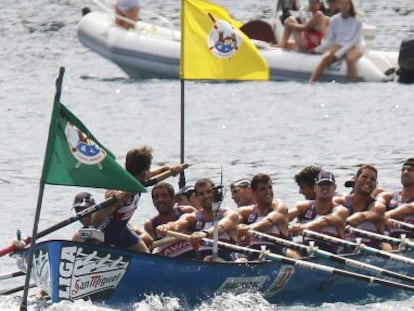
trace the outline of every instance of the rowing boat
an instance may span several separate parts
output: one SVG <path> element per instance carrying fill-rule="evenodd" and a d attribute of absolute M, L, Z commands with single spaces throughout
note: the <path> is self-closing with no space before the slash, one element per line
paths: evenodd
<path fill-rule="evenodd" d="M 102 12 L 89 12 L 82 17 L 77 28 L 78 39 L 86 47 L 117 65 L 132 78 L 163 78 L 174 79 L 179 78 L 180 50 L 181 42 L 181 32 L 170 26 L 161 26 L 151 22 L 138 21 L 133 30 L 126 30 L 113 23 L 113 9 L 104 1 L 102 6 L 107 9 Z M 307 81 L 312 71 L 320 61 L 320 55 L 302 53 L 277 47 L 265 41 L 276 41 L 280 40 L 282 26 L 277 12 L 274 25 L 260 21 L 252 21 L 247 23 L 241 28 L 253 41 L 261 54 L 269 64 L 271 80 L 286 80 Z M 398 51 L 382 51 L 367 49 L 364 55 L 357 63 L 358 81 L 377 82 L 393 81 L 397 79 L 398 57 Z M 346 62 L 341 60 L 334 63 L 327 68 L 321 78 L 322 81 L 330 81 L 345 82 L 347 74 Z M 266 40 L 260 37 L 264 33 L 269 33 L 275 40 Z M 372 32 L 366 32 L 371 36 Z"/>
<path fill-rule="evenodd" d="M 413 293 L 396 288 L 372 283 L 367 285 L 366 281 L 324 272 L 306 265 L 318 264 L 322 265 L 333 264 L 326 259 L 308 257 L 303 263 L 294 265 L 270 260 L 240 263 L 232 262 L 209 262 L 175 258 L 146 254 L 136 253 L 112 247 L 61 240 L 49 240 L 37 244 L 35 248 L 32 272 L 32 278 L 35 283 L 49 294 L 52 302 L 58 302 L 62 300 L 90 299 L 94 301 L 103 301 L 111 305 L 137 302 L 149 295 L 161 295 L 179 298 L 182 304 L 192 306 L 224 292 L 239 293 L 249 291 L 261 293 L 269 302 L 284 305 L 300 303 L 310 305 L 319 305 L 325 302 L 364 302 L 372 300 L 395 298 L 405 298 Z M 345 256 L 409 275 L 414 275 L 414 265 L 395 262 L 380 257 L 354 254 Z M 22 250 L 15 253 L 19 268 L 25 271 L 28 251 Z M 334 268 L 343 269 L 342 264 L 336 264 Z M 350 270 L 359 273 L 361 269 L 355 268 Z M 412 256 L 412 252 L 406 252 L 405 255 Z"/>

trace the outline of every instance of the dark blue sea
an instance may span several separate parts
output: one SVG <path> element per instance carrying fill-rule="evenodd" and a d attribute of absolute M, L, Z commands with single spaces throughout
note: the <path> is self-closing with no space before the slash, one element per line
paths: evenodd
<path fill-rule="evenodd" d="M 54 83 L 60 66 L 66 67 L 62 101 L 122 163 L 127 150 L 135 146 L 150 145 L 154 148 L 154 166 L 180 161 L 180 82 L 176 80 L 132 80 L 117 67 L 81 45 L 76 37 L 76 28 L 83 6 L 99 9 L 92 1 L 62 0 L 3 0 L 0 15 L 0 194 L 1 201 L 0 234 L 0 248 L 6 247 L 18 228 L 26 235 L 31 235 L 55 87 Z M 346 191 L 342 183 L 363 163 L 375 164 L 379 171 L 379 185 L 392 191 L 400 186 L 400 168 L 403 160 L 414 155 L 414 86 L 395 83 L 362 83 L 358 84 L 278 82 L 251 82 L 229 83 L 185 82 L 185 160 L 193 165 L 185 173 L 189 184 L 202 177 L 209 177 L 219 184 L 222 169 L 224 183 L 227 187 L 232 180 L 262 172 L 272 175 L 276 195 L 291 205 L 301 197 L 292 177 L 304 166 L 315 163 L 336 173 L 339 191 Z M 398 51 L 402 39 L 414 36 L 414 0 L 366 0 L 357 1 L 364 12 L 367 23 L 377 26 L 377 36 L 374 42 L 374 49 Z M 195 309 L 200 311 L 215 310 L 336 310 L 412 310 L 414 298 L 365 304 L 332 303 L 314 307 L 296 305 L 285 307 L 271 305 L 259 296 L 245 294 L 237 296 L 221 296 Z M 70 217 L 72 198 L 82 188 L 47 185 L 45 190 L 39 226 L 41 230 Z M 275 1 L 219 0 L 236 18 L 242 21 L 258 18 L 271 18 Z M 30 290 L 29 310 L 119 310 L 82 301 L 52 305 L 36 302 L 33 297 L 37 290 Z M 150 1 L 143 1 L 144 7 L 167 17 L 178 27 L 180 18 L 180 0 Z M 155 296 L 127 308 L 131 310 L 181 310 L 180 302 L 172 298 Z M 147 193 L 132 221 L 139 226 L 156 212 Z M 14 296 L 0 296 L 0 310 L 18 310 L 21 292 Z M 74 224 L 50 234 L 46 238 L 68 238 L 78 225 Z M 0 274 L 17 270 L 13 258 L 1 257 Z M 24 280 L 15 278 L 1 283 L 1 289 L 19 285 Z M 223 204 L 235 208 L 228 191 Z M 93 190 L 95 197 L 103 199 L 103 190 Z M 172 177 L 169 181 L 177 187 L 177 180 Z"/>

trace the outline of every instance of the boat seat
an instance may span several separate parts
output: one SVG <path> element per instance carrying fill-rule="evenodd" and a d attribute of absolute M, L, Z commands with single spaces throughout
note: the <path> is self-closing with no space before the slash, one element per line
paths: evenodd
<path fill-rule="evenodd" d="M 271 44 L 276 44 L 277 42 L 276 37 L 271 25 L 268 23 L 264 21 L 258 20 L 253 20 L 246 23 L 242 26 L 240 28 L 241 31 L 245 34 L 251 39 L 254 39 L 267 42 Z"/>

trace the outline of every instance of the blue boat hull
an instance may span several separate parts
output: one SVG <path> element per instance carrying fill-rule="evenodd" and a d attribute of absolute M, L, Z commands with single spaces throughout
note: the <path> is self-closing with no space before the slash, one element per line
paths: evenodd
<path fill-rule="evenodd" d="M 193 305 L 206 300 L 217 294 L 228 291 L 235 293 L 250 291 L 259 291 L 270 303 L 285 304 L 299 304 L 318 305 L 325 302 L 363 302 L 391 298 L 408 298 L 412 293 L 381 285 L 372 284 L 358 280 L 309 269 L 267 261 L 254 263 L 212 262 L 203 262 L 135 253 L 119 249 L 67 241 L 54 240 L 39 243 L 36 247 L 32 271 L 32 277 L 37 285 L 48 292 L 53 302 L 86 298 L 113 304 L 133 303 L 153 294 L 179 298 L 184 305 Z M 376 257 L 359 255 L 354 258 L 409 275 L 414 275 L 414 266 L 397 263 Z M 18 253 L 18 265 L 24 269 L 27 255 L 27 249 Z M 345 269 L 341 264 L 334 264 L 329 260 L 310 258 L 315 262 Z M 351 271 L 362 272 L 356 269 Z"/>

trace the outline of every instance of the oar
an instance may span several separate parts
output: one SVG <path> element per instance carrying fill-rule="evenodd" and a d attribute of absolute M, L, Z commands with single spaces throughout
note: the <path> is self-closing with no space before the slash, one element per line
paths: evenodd
<path fill-rule="evenodd" d="M 180 241 L 182 239 L 178 239 L 174 237 L 164 237 L 163 239 L 157 240 L 153 242 L 152 246 L 153 250 L 154 248 L 163 246 L 168 244 L 172 244 L 172 243 Z"/>
<path fill-rule="evenodd" d="M 18 292 L 24 290 L 24 285 L 22 285 L 20 286 L 8 289 L 2 290 L 0 291 L 0 295 L 7 295 Z M 35 284 L 31 283 L 30 285 L 29 283 L 29 288 L 32 288 L 36 286 Z"/>
<path fill-rule="evenodd" d="M 315 237 L 332 243 L 341 245 L 353 248 L 359 248 L 361 251 L 371 255 L 377 255 L 385 258 L 390 259 L 410 265 L 414 264 L 414 260 L 410 258 L 388 252 L 371 247 L 367 246 L 362 243 L 357 243 L 345 240 L 327 235 L 316 232 L 306 229 L 302 233 L 310 237 Z"/>
<path fill-rule="evenodd" d="M 412 224 L 401 221 L 396 220 L 391 218 L 390 218 L 386 221 L 392 224 L 396 227 L 397 227 L 408 230 L 409 231 L 414 231 L 414 225 Z"/>
<path fill-rule="evenodd" d="M 112 197 L 99 204 L 94 205 L 80 212 L 75 215 L 48 228 L 42 231 L 37 233 L 36 239 L 40 238 L 46 235 L 66 226 L 77 221 L 85 216 L 103 209 L 113 204 L 117 199 L 114 197 Z M 13 244 L 12 244 L 0 250 L 0 257 L 19 249 L 19 247 Z M 26 245 L 29 244 L 32 238 L 27 236 L 23 241 Z"/>
<path fill-rule="evenodd" d="M 414 282 L 414 277 L 412 277 L 399 273 L 381 268 L 377 266 L 369 264 L 356 260 L 349 258 L 343 257 L 321 249 L 314 247 L 308 246 L 284 239 L 276 237 L 260 232 L 252 230 L 248 230 L 249 234 L 255 236 L 269 240 L 281 245 L 286 246 L 298 250 L 306 250 L 309 254 L 314 254 L 322 258 L 324 258 L 347 265 L 354 267 L 359 268 L 370 270 L 381 274 L 385 276 L 392 277 L 401 280 L 405 281 Z"/>
<path fill-rule="evenodd" d="M 154 176 L 145 182 L 145 185 L 146 187 L 155 185 L 157 183 L 173 175 L 173 171 L 172 170 L 168 170 Z M 190 164 L 184 163 L 182 163 L 181 166 L 181 171 L 182 171 L 190 166 Z"/>
<path fill-rule="evenodd" d="M 384 279 L 345 270 L 329 266 L 306 261 L 292 258 L 265 251 L 265 252 L 224 242 L 218 241 L 218 245 L 225 248 L 238 251 L 260 255 L 263 255 L 270 260 L 292 265 L 305 269 L 314 270 L 331 274 L 339 275 L 371 283 L 375 283 L 391 287 L 412 291 L 414 291 L 414 286 L 391 281 Z M 167 234 L 184 240 L 189 240 L 190 236 L 185 234 L 171 231 L 168 231 Z M 203 238 L 203 242 L 212 245 L 214 240 Z"/>
<path fill-rule="evenodd" d="M 21 271 L 18 271 L 10 273 L 5 273 L 0 275 L 0 280 L 3 280 L 11 278 L 25 275 L 25 273 Z"/>
<path fill-rule="evenodd" d="M 364 230 L 350 226 L 346 226 L 346 230 L 351 233 L 355 233 L 358 235 L 366 237 L 375 239 L 381 241 L 387 242 L 393 245 L 402 245 L 407 248 L 412 249 L 414 249 L 414 243 L 409 241 L 408 239 L 403 239 L 387 236 L 372 232 Z"/>

